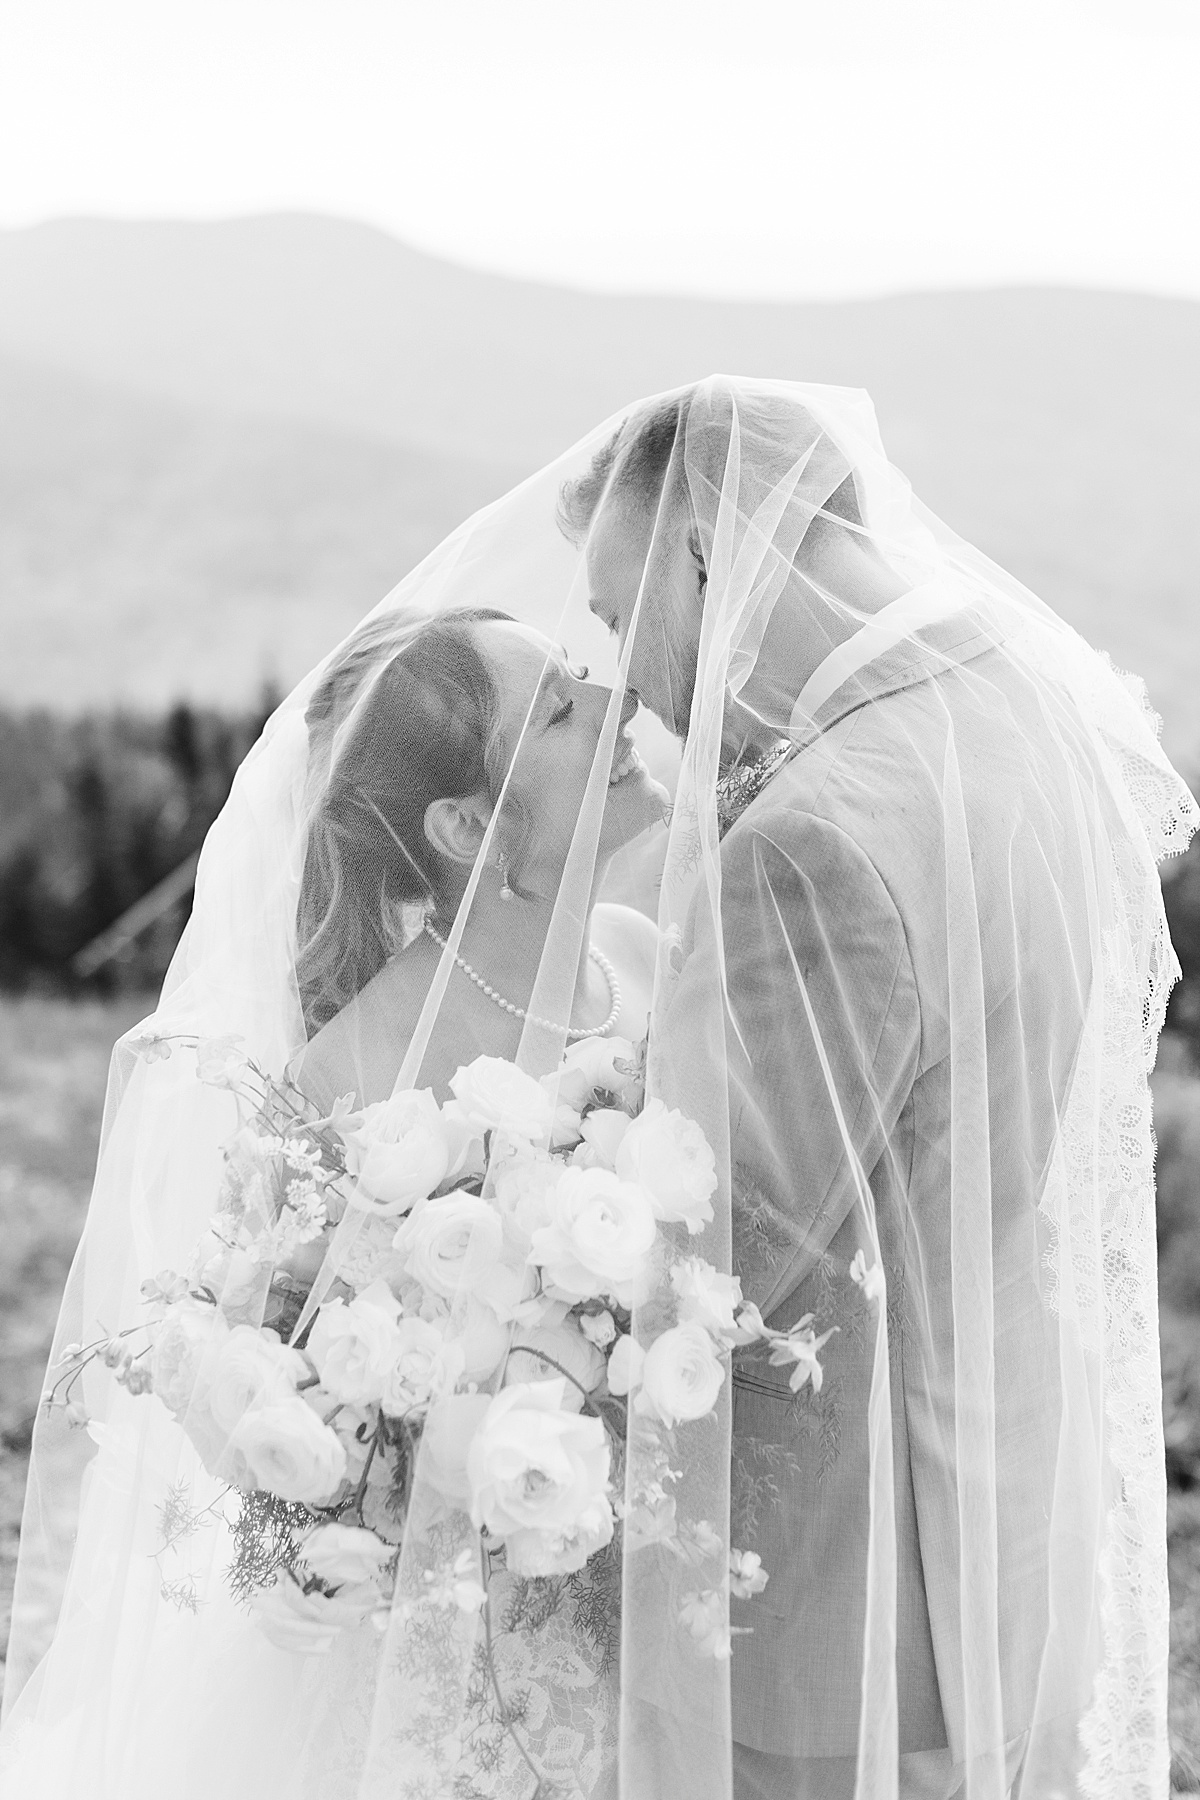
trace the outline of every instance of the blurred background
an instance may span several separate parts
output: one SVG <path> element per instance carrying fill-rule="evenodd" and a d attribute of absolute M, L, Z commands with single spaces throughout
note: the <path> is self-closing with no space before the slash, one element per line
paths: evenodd
<path fill-rule="evenodd" d="M 1200 761 L 1200 0 L 837 0 L 606 0 L 342 0 L 105 0 L 0 0 L 0 1529 L 0 1565 L 11 1571 L 28 1443 L 57 1301 L 86 1207 L 112 1040 L 148 1008 L 188 912 L 196 852 L 271 704 L 453 526 L 632 398 L 718 370 L 866 386 L 886 445 L 923 500 L 1147 684 L 1173 758 L 1195 784 Z M 1177 1793 L 1200 1790 L 1200 849 L 1164 868 L 1164 890 L 1182 970 L 1154 1080 L 1173 1603 L 1173 1779 Z"/>

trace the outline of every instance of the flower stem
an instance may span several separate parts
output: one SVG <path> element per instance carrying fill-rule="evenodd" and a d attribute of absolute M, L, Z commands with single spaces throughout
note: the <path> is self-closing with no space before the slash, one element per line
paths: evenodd
<path fill-rule="evenodd" d="M 494 1656 L 491 1604 L 491 1564 L 488 1550 L 481 1537 L 480 1543 L 482 1583 L 485 1591 L 484 1616 L 486 1661 L 502 1724 L 535 1780 L 535 1788 L 529 1800 L 540 1800 L 543 1792 L 543 1778 L 521 1741 L 510 1718 L 507 1704 L 500 1687 Z"/>

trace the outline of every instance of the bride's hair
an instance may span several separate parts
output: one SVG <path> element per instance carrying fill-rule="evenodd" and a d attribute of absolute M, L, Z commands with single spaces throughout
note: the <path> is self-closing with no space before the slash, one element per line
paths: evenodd
<path fill-rule="evenodd" d="M 297 912 L 297 981 L 306 1030 L 310 1038 L 359 993 L 405 940 L 405 908 L 454 908 L 451 873 L 426 839 L 423 818 L 431 801 L 486 792 L 495 805 L 504 776 L 499 694 L 473 628 L 483 622 L 508 620 L 506 613 L 480 608 L 443 615 L 407 632 L 398 647 L 395 624 L 387 618 L 371 622 L 353 637 L 326 671 L 307 708 L 310 790 L 315 790 Z"/>

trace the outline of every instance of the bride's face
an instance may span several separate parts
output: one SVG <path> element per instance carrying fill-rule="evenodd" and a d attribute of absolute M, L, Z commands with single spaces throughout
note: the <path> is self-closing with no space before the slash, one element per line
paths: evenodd
<path fill-rule="evenodd" d="M 568 664 L 560 648 L 537 631 L 517 623 L 494 621 L 478 626 L 478 642 L 491 667 L 499 692 L 503 741 L 516 754 L 508 789 L 529 824 L 520 877 L 522 885 L 544 894 L 546 876 L 556 881 L 566 860 L 598 746 L 611 689 L 585 679 Z M 660 819 L 669 796 L 647 773 L 626 730 L 637 705 L 632 699 L 626 707 L 610 764 L 608 793 L 597 851 L 598 862 Z"/>

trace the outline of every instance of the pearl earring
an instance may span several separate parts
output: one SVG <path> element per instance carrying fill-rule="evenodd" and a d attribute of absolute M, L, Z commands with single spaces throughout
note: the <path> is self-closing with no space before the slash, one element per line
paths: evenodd
<path fill-rule="evenodd" d="M 507 901 L 513 897 L 513 890 L 510 886 L 507 871 L 508 858 L 506 851 L 500 850 L 497 856 L 497 866 L 501 874 L 500 899 Z"/>

